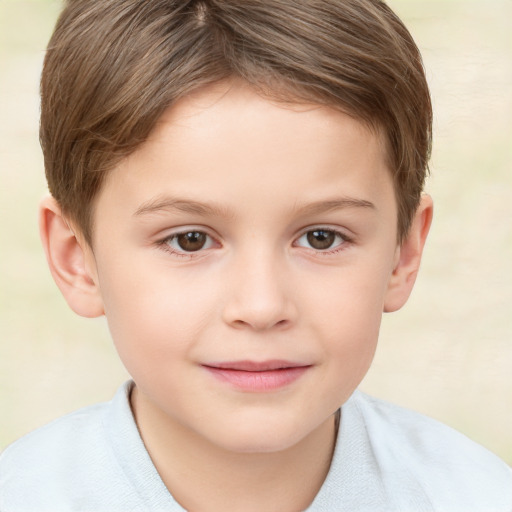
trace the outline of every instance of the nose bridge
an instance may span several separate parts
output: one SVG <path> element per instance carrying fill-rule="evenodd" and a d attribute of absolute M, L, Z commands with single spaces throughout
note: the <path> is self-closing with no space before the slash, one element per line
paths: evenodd
<path fill-rule="evenodd" d="M 250 327 L 256 330 L 264 330 L 277 326 L 282 327 L 291 323 L 294 319 L 294 308 L 292 298 L 289 293 L 288 273 L 285 256 L 269 244 L 260 244 L 256 243 L 239 250 L 234 257 L 230 279 L 229 290 L 224 312 L 225 320 L 230 324 L 237 327 Z"/>

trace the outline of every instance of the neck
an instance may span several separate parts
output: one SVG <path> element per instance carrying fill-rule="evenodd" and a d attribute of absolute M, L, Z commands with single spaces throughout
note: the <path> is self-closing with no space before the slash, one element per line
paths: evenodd
<path fill-rule="evenodd" d="M 132 409 L 144 443 L 161 478 L 175 499 L 187 510 L 198 512 L 236 511 L 253 512 L 264 510 L 268 512 L 294 512 L 306 509 L 317 494 L 328 472 L 335 442 L 335 419 L 333 415 L 296 444 L 282 451 L 266 453 L 241 453 L 223 449 L 175 422 L 163 421 L 145 400 L 141 400 L 138 391 L 134 388 L 131 399 Z"/>

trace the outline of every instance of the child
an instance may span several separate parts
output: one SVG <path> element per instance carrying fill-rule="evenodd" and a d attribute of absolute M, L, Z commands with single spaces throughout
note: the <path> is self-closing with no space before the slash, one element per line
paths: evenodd
<path fill-rule="evenodd" d="M 50 42 L 42 77 L 41 138 L 51 196 L 41 202 L 41 234 L 52 275 L 71 308 L 82 317 L 106 316 L 117 351 L 134 380 L 122 386 L 111 403 L 86 408 L 58 420 L 11 445 L 0 458 L 0 511 L 143 511 L 508 511 L 512 511 L 512 472 L 503 462 L 466 438 L 437 422 L 369 397 L 357 391 L 374 355 L 382 312 L 400 309 L 412 290 L 432 216 L 432 200 L 422 192 L 431 144 L 431 104 L 419 53 L 407 30 L 385 4 L 378 0 L 68 0 Z"/>

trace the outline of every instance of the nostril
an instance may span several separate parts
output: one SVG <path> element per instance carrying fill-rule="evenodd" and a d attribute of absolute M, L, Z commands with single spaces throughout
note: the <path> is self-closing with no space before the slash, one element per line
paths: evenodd
<path fill-rule="evenodd" d="M 250 279 L 246 279 L 241 286 L 237 286 L 233 293 L 227 295 L 225 303 L 222 307 L 222 317 L 223 321 L 235 328 L 240 329 L 248 328 L 258 331 L 273 329 L 283 330 L 289 328 L 297 318 L 297 313 L 294 300 L 287 291 L 279 286 L 271 279 L 262 280 L 258 275 Z"/>
<path fill-rule="evenodd" d="M 272 329 L 283 329 L 288 327 L 291 323 L 289 320 L 285 319 L 274 322 L 270 321 L 270 322 L 254 320 L 250 321 L 239 319 L 232 321 L 231 325 L 235 327 L 240 329 L 245 328 L 250 328 L 259 331 L 267 330 Z"/>

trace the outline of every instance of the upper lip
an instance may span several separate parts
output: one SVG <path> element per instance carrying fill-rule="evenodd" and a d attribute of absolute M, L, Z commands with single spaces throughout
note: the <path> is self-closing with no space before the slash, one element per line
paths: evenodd
<path fill-rule="evenodd" d="M 262 361 L 240 360 L 242 361 L 219 362 L 204 364 L 204 366 L 217 369 L 234 370 L 252 372 L 258 372 L 269 371 L 288 368 L 306 367 L 311 365 L 284 360 L 270 360 Z"/>

